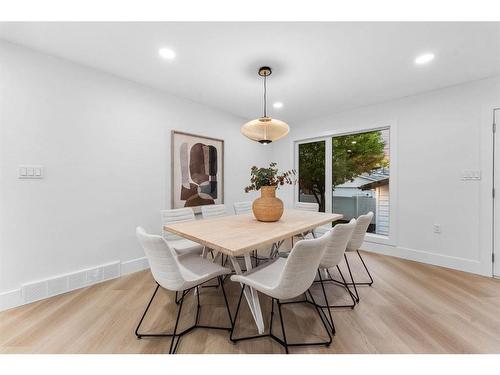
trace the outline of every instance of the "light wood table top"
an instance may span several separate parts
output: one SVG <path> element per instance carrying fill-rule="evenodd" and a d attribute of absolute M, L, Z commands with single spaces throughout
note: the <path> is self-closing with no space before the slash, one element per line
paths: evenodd
<path fill-rule="evenodd" d="M 278 222 L 261 222 L 255 219 L 252 213 L 241 215 L 234 215 L 165 225 L 163 229 L 201 244 L 230 256 L 239 256 L 252 251 L 265 245 L 269 245 L 315 228 L 322 225 L 342 219 L 342 214 L 314 212 L 286 208 L 282 217 Z"/>

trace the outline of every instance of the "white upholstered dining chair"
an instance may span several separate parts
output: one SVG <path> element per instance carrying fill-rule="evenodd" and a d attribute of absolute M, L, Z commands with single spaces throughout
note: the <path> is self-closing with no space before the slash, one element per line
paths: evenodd
<path fill-rule="evenodd" d="M 201 254 L 203 250 L 203 246 L 193 241 L 181 237 L 177 235 L 164 230 L 162 226 L 169 224 L 191 221 L 195 221 L 194 211 L 190 208 L 181 208 L 177 209 L 169 209 L 161 211 L 162 227 L 162 231 L 163 237 L 170 247 L 174 249 L 178 254 L 191 253 L 196 253 Z"/>
<path fill-rule="evenodd" d="M 317 306 L 323 309 L 327 309 L 330 320 L 330 323 L 333 333 L 335 333 L 333 319 L 330 308 L 347 307 L 355 308 L 356 300 L 349 288 L 347 283 L 339 267 L 339 265 L 345 256 L 347 245 L 351 238 L 356 225 L 356 220 L 352 219 L 348 224 L 337 224 L 328 232 L 324 234 L 321 238 L 327 238 L 326 250 L 320 262 L 317 273 L 319 278 L 318 281 L 321 285 L 323 296 L 326 304 Z M 325 289 L 325 283 L 328 281 L 338 283 L 344 287 L 352 300 L 352 304 L 344 305 L 332 305 L 329 303 Z M 333 279 L 329 270 L 333 268 L 336 267 L 343 281 L 339 282 Z M 322 272 L 328 275 L 329 279 L 323 280 Z"/>
<path fill-rule="evenodd" d="M 233 206 L 235 214 L 238 215 L 247 214 L 252 213 L 252 201 L 243 201 L 239 202 L 234 202 Z M 261 246 L 253 252 L 252 256 L 257 266 L 261 260 L 268 260 L 269 256 L 267 255 L 270 251 L 269 246 Z M 266 255 L 261 255 L 265 253 Z"/>
<path fill-rule="evenodd" d="M 319 210 L 319 204 L 317 203 L 299 202 L 295 202 L 295 207 L 293 208 L 300 210 L 315 212 L 318 212 Z"/>
<path fill-rule="evenodd" d="M 319 212 L 319 204 L 317 203 L 301 202 L 295 202 L 294 207 L 295 209 L 300 210 L 314 212 Z M 312 230 L 302 234 L 303 235 L 299 235 L 299 237 L 304 238 L 310 233 L 314 238 L 319 237 L 331 229 L 331 224 L 327 224 L 322 226 L 315 228 Z M 292 241 L 293 243 L 293 238 Z"/>
<path fill-rule="evenodd" d="M 232 331 L 232 319 L 221 276 L 228 274 L 232 271 L 193 253 L 186 253 L 179 255 L 171 249 L 165 239 L 160 236 L 147 234 L 142 227 L 137 227 L 136 235 L 142 247 L 149 262 L 151 272 L 157 284 L 156 288 L 136 328 L 135 333 L 138 339 L 145 337 L 171 337 L 169 354 L 176 353 L 181 337 L 185 334 L 196 328 L 218 329 Z M 138 332 L 160 286 L 164 289 L 181 293 L 178 303 L 177 316 L 174 328 L 172 333 L 144 333 Z M 224 299 L 231 327 L 218 327 L 199 324 L 200 316 L 200 285 L 216 277 L 219 281 Z M 179 324 L 183 303 L 188 294 L 195 289 L 197 301 L 196 314 L 193 326 L 180 330 Z"/>
<path fill-rule="evenodd" d="M 215 218 L 218 217 L 227 216 L 228 214 L 226 207 L 224 204 L 219 204 L 217 205 L 207 205 L 201 206 L 201 210 L 203 219 Z M 211 253 L 214 260 L 215 262 L 221 254 L 222 256 L 222 264 L 225 264 L 224 255 L 218 252 L 217 256 L 213 256 L 213 250 L 209 249 L 210 253 Z"/>
<path fill-rule="evenodd" d="M 232 281 L 241 283 L 242 288 L 237 307 L 230 339 L 234 342 L 265 337 L 270 337 L 285 348 L 286 353 L 289 353 L 289 347 L 312 345 L 331 345 L 332 339 L 326 316 L 323 316 L 312 295 L 308 290 L 314 280 L 319 264 L 326 250 L 329 239 L 328 236 L 316 239 L 302 240 L 297 242 L 287 258 L 277 258 L 273 261 L 256 268 L 246 274 L 230 276 Z M 328 336 L 327 340 L 318 342 L 288 343 L 282 311 L 282 305 L 290 302 L 282 302 L 306 293 L 306 303 L 308 301 L 306 292 L 310 297 L 313 305 Z M 235 338 L 236 323 L 244 291 L 247 286 L 272 298 L 270 326 L 268 334 Z M 273 321 L 275 303 L 277 304 L 283 340 L 272 333 Z"/>
<path fill-rule="evenodd" d="M 352 274 L 347 256 L 345 255 L 346 264 L 352 281 L 348 284 L 353 286 L 357 301 L 361 300 L 360 299 L 357 288 L 357 286 L 363 285 L 367 285 L 371 286 L 374 282 L 372 277 L 359 251 L 359 250 L 363 243 L 369 226 L 373 219 L 374 213 L 371 211 L 364 215 L 360 215 L 357 219 L 356 224 L 352 237 L 347 246 L 346 253 L 356 252 L 370 280 L 366 282 L 355 281 Z"/>
<path fill-rule="evenodd" d="M 250 213 L 252 212 L 252 202 L 250 201 L 243 201 L 239 202 L 234 202 L 234 204 L 233 205 L 235 214 L 238 215 Z"/>
<path fill-rule="evenodd" d="M 205 219 L 208 218 L 216 217 L 227 216 L 228 214 L 226 207 L 224 204 L 219 204 L 217 205 L 205 205 L 201 206 L 202 217 Z"/>

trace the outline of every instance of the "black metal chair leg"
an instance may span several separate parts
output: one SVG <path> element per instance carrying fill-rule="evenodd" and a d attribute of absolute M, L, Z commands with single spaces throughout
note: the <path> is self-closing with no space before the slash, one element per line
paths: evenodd
<path fill-rule="evenodd" d="M 251 336 L 236 338 L 234 335 L 237 320 L 241 305 L 241 303 L 244 292 L 245 284 L 242 288 L 238 302 L 234 320 L 233 330 L 231 331 L 230 340 L 234 343 L 245 340 L 258 339 L 269 337 L 284 347 L 287 354 L 289 353 L 289 347 L 294 346 L 309 346 L 324 345 L 329 346 L 332 341 L 332 337 L 330 333 L 330 329 L 327 322 L 328 318 L 321 316 L 322 310 L 317 307 L 313 297 L 311 296 L 312 302 L 307 301 L 307 296 L 305 301 L 298 301 L 303 303 L 308 302 L 313 305 L 314 305 L 317 312 L 329 338 L 328 341 L 321 342 L 299 343 L 288 343 L 285 330 L 284 322 L 281 305 L 296 302 L 286 302 L 282 303 L 277 299 L 271 298 L 271 315 L 269 333 Z M 275 300 L 278 306 L 278 310 L 283 338 L 282 339 L 273 334 L 274 306 Z M 335 331 L 334 326 L 332 331 Z"/>
<path fill-rule="evenodd" d="M 349 288 L 348 284 L 347 283 L 339 266 L 337 264 L 337 269 L 343 281 L 344 285 L 344 286 L 348 292 L 353 302 L 352 308 L 353 310 L 356 304 L 356 300 L 354 295 Z M 327 271 L 328 273 L 329 275 L 329 271 Z M 331 278 L 331 275 L 330 276 Z"/>
<path fill-rule="evenodd" d="M 352 282 L 348 282 L 348 285 L 364 286 L 371 286 L 374 282 L 373 278 L 364 260 L 359 251 L 360 250 L 356 250 L 358 256 L 369 278 L 369 281 L 365 282 L 356 281 L 352 280 Z"/>
<path fill-rule="evenodd" d="M 357 253 L 368 275 L 370 279 L 370 282 L 366 283 L 362 283 L 368 285 L 370 285 L 370 287 L 373 283 L 374 282 L 372 277 L 361 255 L 359 251 L 360 250 L 356 250 Z"/>
<path fill-rule="evenodd" d="M 224 330 L 232 332 L 233 328 L 233 323 L 227 298 L 220 276 L 216 277 L 221 284 L 221 288 L 223 292 L 224 299 L 231 326 L 229 327 L 212 326 L 199 324 L 201 307 L 200 296 L 201 285 L 194 286 L 189 289 L 182 291 L 182 294 L 177 301 L 179 303 L 175 325 L 173 333 L 140 333 L 139 329 L 154 299 L 159 288 L 158 284 L 136 328 L 135 333 L 139 339 L 143 337 L 172 337 L 169 350 L 169 354 L 175 354 L 182 336 L 197 328 L 210 329 Z M 179 329 L 179 323 L 184 300 L 191 290 L 196 290 L 196 295 L 197 301 L 195 323 L 181 331 Z"/>
<path fill-rule="evenodd" d="M 184 298 L 186 294 L 187 293 L 183 292 L 183 295 L 180 301 L 177 316 L 173 333 L 171 341 L 170 349 L 169 350 L 169 354 L 173 354 L 177 348 L 180 338 L 181 337 L 178 337 L 174 348 L 174 342 L 176 337 L 178 325 L 181 313 L 184 300 Z"/>
<path fill-rule="evenodd" d="M 359 302 L 360 300 L 359 295 L 357 290 L 356 285 L 354 282 L 353 276 L 351 271 L 350 266 L 346 255 L 344 252 L 344 259 L 345 259 L 348 270 L 354 289 L 356 297 L 356 301 Z"/>
<path fill-rule="evenodd" d="M 332 341 L 332 335 L 331 337 L 330 332 L 326 322 L 327 320 L 325 315 L 325 320 L 324 320 L 322 315 L 321 314 L 322 310 L 318 308 L 318 307 L 310 290 L 307 291 L 311 297 L 312 303 L 315 307 L 316 310 L 325 329 L 325 330 L 329 337 L 329 342 L 325 344 L 329 347 Z M 336 330 L 332 320 L 332 326 L 330 327 L 332 330 L 332 334 L 334 335 L 336 334 Z M 307 296 L 306 294 L 306 298 L 307 300 Z"/>
<path fill-rule="evenodd" d="M 234 337 L 234 332 L 236 325 L 236 323 L 240 308 L 242 299 L 246 285 L 243 285 L 241 289 L 241 291 L 236 310 L 232 328 L 230 335 L 230 340 L 234 343 L 237 341 Z"/>
<path fill-rule="evenodd" d="M 279 314 L 281 326 L 283 337 L 283 341 L 285 348 L 286 354 L 289 354 L 288 344 L 287 342 L 284 324 L 283 321 L 281 305 L 279 300 L 276 300 L 278 307 Z"/>
<path fill-rule="evenodd" d="M 141 339 L 143 335 L 142 335 L 138 332 L 141 325 L 153 301 L 160 286 L 158 283 L 157 286 L 143 314 L 135 330 L 135 334 L 138 339 Z M 169 335 L 165 335 L 163 336 L 167 336 Z"/>
<path fill-rule="evenodd" d="M 349 287 L 350 283 L 346 282 L 342 272 L 337 264 L 337 269 L 342 279 L 342 281 L 334 279 L 331 274 L 329 269 L 325 269 L 329 277 L 325 279 L 321 280 L 319 278 L 312 283 L 318 283 L 322 282 L 324 284 L 328 282 L 332 282 L 346 289 L 352 301 L 352 304 L 328 305 L 329 309 L 344 308 L 349 308 L 354 309 L 356 303 L 356 299 L 354 294 Z M 319 304 L 318 307 L 324 309 L 328 306 Z"/>
<path fill-rule="evenodd" d="M 332 333 L 333 331 L 333 319 L 330 308 L 330 305 L 328 301 L 324 285 L 320 270 L 318 268 L 318 274 L 320 281 L 321 286 L 323 293 L 326 305 L 325 306 L 328 311 L 329 316 L 330 320 L 329 322 L 331 327 L 332 327 Z"/>
<path fill-rule="evenodd" d="M 182 297 L 178 299 L 178 293 L 176 290 L 175 295 L 175 301 L 176 305 L 178 305 Z"/>
<path fill-rule="evenodd" d="M 274 299 L 272 299 L 271 302 L 271 311 L 270 326 L 270 330 L 269 328 L 270 335 L 273 335 L 272 331 L 274 316 Z"/>
<path fill-rule="evenodd" d="M 276 248 L 276 244 L 274 243 L 273 243 L 271 248 L 270 251 L 268 258 L 271 259 L 273 258 L 275 249 Z"/>
<path fill-rule="evenodd" d="M 234 327 L 234 323 L 231 314 L 230 309 L 225 291 L 223 283 L 223 281 L 220 276 L 218 278 L 220 283 L 224 299 L 226 307 L 230 321 L 231 325 L 231 331 L 232 331 Z"/>
<path fill-rule="evenodd" d="M 195 325 L 198 325 L 199 321 L 199 314 L 201 306 L 200 303 L 200 294 L 199 287 L 197 287 L 196 286 L 195 291 L 197 298 L 197 308 L 195 321 Z"/>

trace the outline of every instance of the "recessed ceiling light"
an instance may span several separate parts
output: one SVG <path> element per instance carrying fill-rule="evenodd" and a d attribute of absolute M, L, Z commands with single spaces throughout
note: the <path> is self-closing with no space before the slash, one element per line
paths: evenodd
<path fill-rule="evenodd" d="M 176 56 L 175 52 L 172 49 L 168 48 L 160 48 L 158 51 L 159 56 L 167 60 L 173 60 Z"/>
<path fill-rule="evenodd" d="M 435 55 L 432 53 L 426 53 L 419 56 L 415 59 L 415 64 L 420 65 L 428 63 L 435 59 Z"/>
<path fill-rule="evenodd" d="M 283 107 L 283 103 L 281 102 L 275 102 L 273 105 L 274 108 L 279 109 Z"/>

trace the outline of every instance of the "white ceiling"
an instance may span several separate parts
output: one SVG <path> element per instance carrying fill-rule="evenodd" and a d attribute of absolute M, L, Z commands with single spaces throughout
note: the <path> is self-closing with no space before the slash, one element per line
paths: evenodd
<path fill-rule="evenodd" d="M 500 74 L 500 23 L 430 23 L 376 23 L 370 22 L 346 23 L 101 23 L 0 23 L 0 38 L 27 46 L 124 77 L 128 79 L 159 88 L 179 96 L 222 109 L 248 119 L 258 117 L 262 111 L 262 82 L 256 71 L 260 65 L 270 65 L 274 70 L 268 82 L 268 102 L 281 101 L 285 104 L 281 110 L 270 108 L 271 116 L 299 125 L 301 120 L 469 81 Z M 414 60 L 417 55 L 430 50 L 437 58 L 427 66 L 415 66 Z M 158 48 L 166 46 L 173 48 L 178 56 L 171 63 L 158 58 Z"/>

